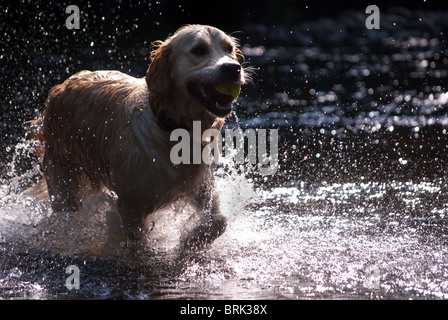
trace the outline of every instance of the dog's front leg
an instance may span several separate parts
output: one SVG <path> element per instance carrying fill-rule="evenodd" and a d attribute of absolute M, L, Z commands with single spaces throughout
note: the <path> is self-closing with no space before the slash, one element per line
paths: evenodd
<path fill-rule="evenodd" d="M 123 197 L 119 197 L 117 201 L 118 210 L 120 214 L 125 233 L 126 239 L 132 242 L 137 242 L 143 239 L 145 234 L 145 219 L 147 215 L 148 211 L 146 207 L 142 205 L 139 205 L 138 201 L 131 201 Z"/>
<path fill-rule="evenodd" d="M 184 245 L 184 250 L 197 250 L 211 243 L 217 238 L 223 234 L 227 225 L 227 219 L 221 212 L 219 206 L 219 197 L 214 187 L 214 181 L 213 176 L 207 183 L 203 183 L 195 193 L 193 196 L 193 203 L 198 210 L 200 215 L 200 225 L 193 229 L 193 231 L 189 234 L 185 240 Z"/>

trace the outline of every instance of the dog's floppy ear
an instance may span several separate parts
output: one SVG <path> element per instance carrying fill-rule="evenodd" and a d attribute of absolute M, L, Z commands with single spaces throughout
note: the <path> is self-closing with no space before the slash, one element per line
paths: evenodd
<path fill-rule="evenodd" d="M 171 52 L 171 45 L 161 41 L 157 41 L 152 44 L 151 60 L 152 59 L 151 63 L 147 71 L 146 76 L 146 81 L 149 89 L 157 95 L 162 96 L 169 96 L 171 89 L 171 75 L 170 77 L 171 70 L 169 60 Z"/>

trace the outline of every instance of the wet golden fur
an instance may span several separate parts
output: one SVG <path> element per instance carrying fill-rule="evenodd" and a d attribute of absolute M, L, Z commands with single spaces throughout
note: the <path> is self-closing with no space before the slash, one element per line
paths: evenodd
<path fill-rule="evenodd" d="M 190 93 L 187 83 L 216 83 L 222 79 L 220 68 L 223 64 L 236 64 L 239 52 L 235 39 L 213 27 L 196 25 L 191 25 L 182 28 L 163 42 L 157 42 L 151 55 L 152 61 L 144 78 L 135 78 L 117 71 L 81 71 L 51 89 L 43 115 L 43 137 L 45 144 L 43 159 L 43 169 L 54 211 L 78 211 L 82 205 L 80 197 L 82 177 L 87 177 L 95 190 L 99 190 L 101 183 L 116 192 L 118 208 L 127 233 L 131 237 L 139 237 L 139 230 L 144 229 L 146 216 L 182 196 L 188 196 L 199 211 L 202 224 L 196 228 L 187 240 L 185 244 L 209 243 L 224 232 L 226 223 L 219 209 L 218 195 L 213 191 L 213 167 L 203 164 L 188 164 L 174 165 L 170 159 L 170 151 L 175 142 L 170 141 L 170 132 L 160 127 L 156 115 L 162 112 L 174 122 L 192 128 L 193 121 L 201 121 L 202 131 L 211 128 L 221 129 L 226 117 L 217 117 Z M 238 82 L 245 83 L 245 71 L 241 68 Z M 199 45 L 208 53 L 201 56 L 201 50 L 192 51 Z"/>

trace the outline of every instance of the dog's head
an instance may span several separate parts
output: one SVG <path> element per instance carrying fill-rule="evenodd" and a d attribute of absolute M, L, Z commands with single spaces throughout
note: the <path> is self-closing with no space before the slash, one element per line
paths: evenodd
<path fill-rule="evenodd" d="M 215 89 L 225 84 L 232 86 L 234 90 L 246 82 L 248 75 L 237 59 L 243 56 L 238 48 L 236 39 L 213 27 L 200 25 L 190 25 L 182 28 L 166 40 L 154 43 L 155 47 L 151 55 L 152 61 L 147 72 L 146 79 L 150 91 L 155 95 L 160 98 L 172 101 L 172 107 L 177 110 L 168 110 L 176 113 L 181 117 L 187 117 L 194 120 L 201 120 L 205 113 L 216 118 L 226 117 L 231 111 L 233 101 L 238 94 Z"/>

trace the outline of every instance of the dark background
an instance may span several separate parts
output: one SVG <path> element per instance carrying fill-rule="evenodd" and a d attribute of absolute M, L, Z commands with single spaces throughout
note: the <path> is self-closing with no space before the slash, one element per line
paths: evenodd
<path fill-rule="evenodd" d="M 107 36 L 144 38 L 162 37 L 184 24 L 198 23 L 214 25 L 229 32 L 236 30 L 245 24 L 252 23 L 261 23 L 265 25 L 294 25 L 304 21 L 324 17 L 332 18 L 342 11 L 353 10 L 364 12 L 366 7 L 371 4 L 375 4 L 382 10 L 386 10 L 391 7 L 401 6 L 412 10 L 439 10 L 448 8 L 448 2 L 428 0 L 408 1 L 371 0 L 367 1 L 331 1 L 317 0 L 311 1 L 283 0 L 236 0 L 214 1 L 90 1 L 79 0 L 66 2 L 26 1 L 12 1 L 8 4 L 1 4 L 2 35 L 19 36 L 26 35 L 30 37 L 39 35 L 69 37 L 72 32 L 63 28 L 67 15 L 64 9 L 71 4 L 77 5 L 81 12 L 81 30 L 77 34 L 89 39 L 89 33 L 93 35 L 92 28 L 101 28 L 106 39 Z M 138 24 L 138 31 L 134 26 Z"/>

